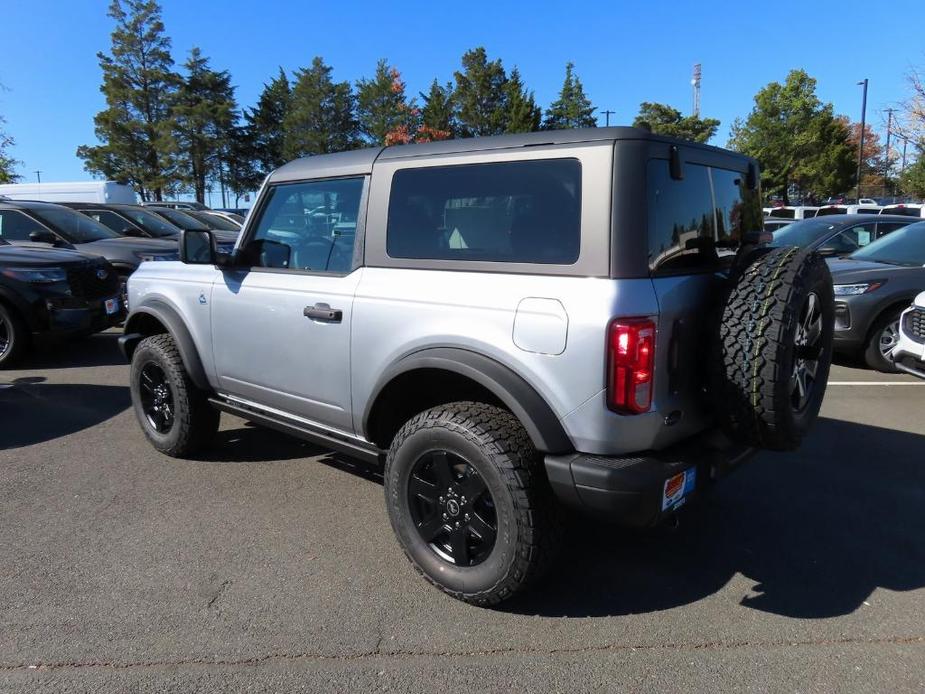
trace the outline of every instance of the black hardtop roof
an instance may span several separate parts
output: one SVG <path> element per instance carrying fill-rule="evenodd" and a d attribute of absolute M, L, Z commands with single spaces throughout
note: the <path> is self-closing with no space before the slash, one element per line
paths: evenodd
<path fill-rule="evenodd" d="M 276 182 L 323 176 L 330 177 L 371 173 L 374 162 L 416 157 L 552 145 L 577 144 L 587 142 L 627 140 L 648 140 L 704 149 L 748 158 L 743 155 L 709 145 L 654 134 L 645 129 L 623 126 L 556 130 L 504 135 L 451 139 L 426 143 L 367 148 L 343 152 L 302 157 L 286 164 L 271 173 L 270 182 Z"/>

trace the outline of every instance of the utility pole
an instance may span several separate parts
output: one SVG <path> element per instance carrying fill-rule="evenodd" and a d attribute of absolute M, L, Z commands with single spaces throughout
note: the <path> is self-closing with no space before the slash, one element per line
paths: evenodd
<path fill-rule="evenodd" d="M 868 79 L 866 78 L 862 81 L 857 83 L 858 86 L 863 86 L 862 108 L 860 134 L 859 141 L 859 149 L 857 171 L 857 198 L 860 202 L 861 194 L 861 180 L 863 156 L 863 151 L 865 134 L 866 116 L 866 109 L 868 86 Z"/>
<path fill-rule="evenodd" d="M 895 109 L 889 107 L 886 111 L 888 115 L 887 131 L 885 153 L 885 158 L 886 160 L 884 168 L 884 174 L 886 178 L 889 178 L 889 173 L 891 166 L 891 152 L 890 148 L 891 138 L 891 134 L 892 116 L 895 110 Z"/>
<path fill-rule="evenodd" d="M 903 176 L 906 166 L 906 161 L 907 147 L 908 141 L 904 136 L 903 141 L 903 149 L 901 169 L 900 176 Z"/>
<path fill-rule="evenodd" d="M 33 172 L 36 174 L 37 179 L 37 183 L 41 183 L 41 170 L 37 170 Z"/>
<path fill-rule="evenodd" d="M 616 113 L 615 111 L 609 110 L 605 110 L 601 112 L 605 115 L 605 127 L 609 127 L 610 116 Z"/>

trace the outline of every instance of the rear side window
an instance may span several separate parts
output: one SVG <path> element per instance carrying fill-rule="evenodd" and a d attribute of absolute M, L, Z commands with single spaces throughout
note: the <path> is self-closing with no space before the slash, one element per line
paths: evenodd
<path fill-rule="evenodd" d="M 577 159 L 544 160 L 404 169 L 394 173 L 389 205 L 386 246 L 389 257 L 402 258 L 525 263 L 572 264 L 578 259 L 580 247 L 581 189 L 581 165 Z"/>
<path fill-rule="evenodd" d="M 663 272 L 709 270 L 719 267 L 725 259 L 734 256 L 734 250 L 746 232 L 762 230 L 763 218 L 758 191 L 748 190 L 743 173 L 688 163 L 684 167 L 684 179 L 671 179 L 668 161 L 651 159 L 648 164 L 649 262 L 650 270 Z"/>

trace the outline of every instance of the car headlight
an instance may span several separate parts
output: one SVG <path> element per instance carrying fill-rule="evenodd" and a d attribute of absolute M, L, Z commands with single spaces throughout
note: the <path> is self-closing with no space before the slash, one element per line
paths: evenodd
<path fill-rule="evenodd" d="M 179 252 L 163 253 L 149 253 L 139 252 L 134 254 L 143 262 L 168 261 L 174 261 L 179 259 Z"/>
<path fill-rule="evenodd" d="M 66 281 L 67 277 L 66 269 L 61 268 L 9 268 L 2 271 L 3 275 L 12 279 L 24 282 L 40 284 L 47 284 Z"/>
<path fill-rule="evenodd" d="M 834 284 L 834 296 L 856 296 L 865 294 L 874 291 L 883 285 L 883 281 L 873 282 L 849 284 Z"/>

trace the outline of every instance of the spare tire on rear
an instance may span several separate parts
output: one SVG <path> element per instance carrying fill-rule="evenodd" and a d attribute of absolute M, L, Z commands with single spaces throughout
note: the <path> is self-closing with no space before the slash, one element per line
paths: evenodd
<path fill-rule="evenodd" d="M 794 247 L 757 249 L 751 253 L 731 276 L 722 307 L 718 351 L 713 389 L 720 422 L 728 435 L 740 443 L 773 450 L 791 450 L 797 447 L 817 417 L 824 395 L 831 361 L 834 312 L 832 281 L 826 262 L 819 254 Z"/>

